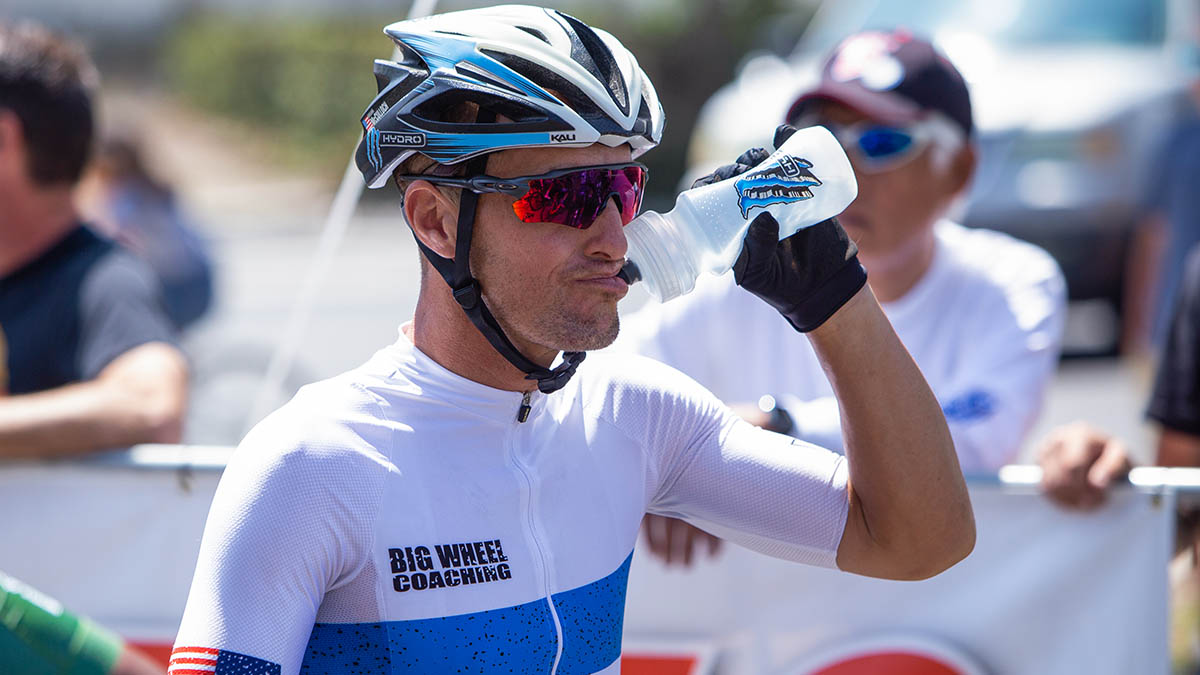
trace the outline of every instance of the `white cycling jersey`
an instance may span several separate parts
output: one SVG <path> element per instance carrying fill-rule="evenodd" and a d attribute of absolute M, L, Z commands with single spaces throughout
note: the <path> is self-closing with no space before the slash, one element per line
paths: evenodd
<path fill-rule="evenodd" d="M 565 388 L 549 396 L 497 390 L 455 375 L 422 353 L 402 334 L 399 341 L 350 373 L 307 387 L 248 434 L 224 473 L 209 516 L 170 672 L 359 673 L 618 673 L 626 580 L 641 518 L 646 511 L 681 517 L 713 533 L 774 556 L 832 568 L 847 515 L 847 463 L 835 453 L 747 425 L 693 380 L 666 366 L 642 357 L 592 354 Z M 530 405 L 526 420 L 517 421 L 523 401 Z"/>

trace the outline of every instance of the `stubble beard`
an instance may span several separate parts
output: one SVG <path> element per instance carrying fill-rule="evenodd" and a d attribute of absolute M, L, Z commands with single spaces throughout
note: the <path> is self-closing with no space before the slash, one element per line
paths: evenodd
<path fill-rule="evenodd" d="M 519 279 L 512 289 L 499 289 L 490 294 L 485 286 L 483 294 L 489 308 L 512 340 L 518 339 L 558 351 L 587 351 L 601 349 L 613 343 L 619 333 L 619 317 L 615 304 L 586 314 L 578 310 L 578 306 L 559 287 L 545 293 L 529 293 L 526 301 L 517 300 L 521 296 L 503 292 L 521 287 Z"/>

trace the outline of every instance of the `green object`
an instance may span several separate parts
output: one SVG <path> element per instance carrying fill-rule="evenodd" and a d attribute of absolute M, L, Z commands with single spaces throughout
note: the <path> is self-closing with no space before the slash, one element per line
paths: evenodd
<path fill-rule="evenodd" d="M 108 675 L 124 647 L 121 638 L 87 619 L 66 612 L 60 603 L 19 581 L 0 572 L 0 673 L 15 675 Z"/>

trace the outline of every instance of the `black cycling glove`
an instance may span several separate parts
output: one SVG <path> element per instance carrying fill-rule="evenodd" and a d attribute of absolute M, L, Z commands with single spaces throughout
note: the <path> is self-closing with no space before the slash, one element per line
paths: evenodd
<path fill-rule="evenodd" d="M 695 188 L 728 179 L 741 174 L 759 164 L 769 157 L 770 153 L 762 148 L 751 148 L 738 157 L 733 164 L 723 165 L 719 167 L 711 173 L 696 180 L 692 183 L 691 188 Z"/>
<path fill-rule="evenodd" d="M 778 223 L 770 213 L 763 212 L 752 221 L 733 269 L 736 283 L 774 307 L 800 332 L 807 332 L 819 327 L 866 284 L 866 272 L 857 259 L 857 248 L 834 217 L 799 231 L 783 240 L 778 240 Z M 797 129 L 789 125 L 782 125 L 776 131 L 774 142 L 776 147 L 782 145 Z M 742 166 L 751 153 L 764 152 L 759 148 L 743 154 L 735 164 L 723 167 L 715 173 Z M 727 178 L 747 170 L 759 162 L 755 162 L 734 173 L 728 173 Z"/>

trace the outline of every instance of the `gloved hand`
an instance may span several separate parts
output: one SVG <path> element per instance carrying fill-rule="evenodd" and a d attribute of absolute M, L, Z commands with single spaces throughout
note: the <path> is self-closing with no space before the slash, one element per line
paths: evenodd
<path fill-rule="evenodd" d="M 818 327 L 859 291 L 866 282 L 866 272 L 857 259 L 857 248 L 834 217 L 800 230 L 782 241 L 778 240 L 779 224 L 770 213 L 763 212 L 752 221 L 733 269 L 736 283 L 774 307 L 800 332 L 808 332 Z M 774 144 L 779 148 L 796 130 L 795 126 L 783 125 L 776 129 Z M 734 166 L 742 166 L 742 160 L 757 149 L 743 154 Z"/>
<path fill-rule="evenodd" d="M 804 229 L 780 241 L 778 223 L 770 213 L 763 212 L 752 221 L 733 269 L 736 283 L 774 307 L 800 332 L 808 332 L 818 327 L 860 290 L 867 280 L 866 271 L 856 258 L 857 248 L 834 217 Z"/>
<path fill-rule="evenodd" d="M 711 173 L 696 180 L 692 183 L 691 188 L 695 188 L 728 179 L 741 174 L 762 162 L 771 154 L 763 148 L 751 148 L 738 157 L 733 164 L 722 165 Z"/>

